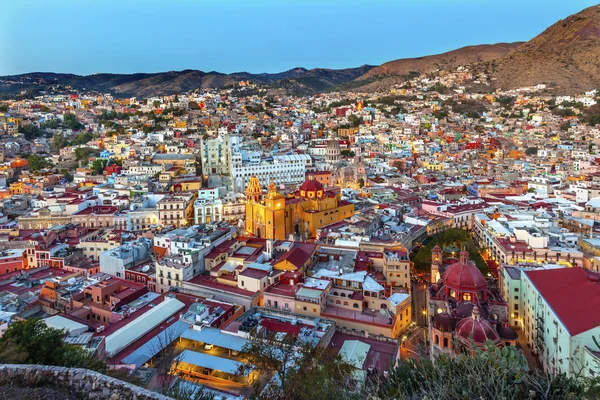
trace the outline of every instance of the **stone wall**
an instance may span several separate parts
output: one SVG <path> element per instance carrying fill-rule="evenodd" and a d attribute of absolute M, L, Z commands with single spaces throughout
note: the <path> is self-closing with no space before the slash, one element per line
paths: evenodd
<path fill-rule="evenodd" d="M 75 397 L 83 399 L 108 400 L 170 400 L 170 398 L 149 390 L 85 369 L 58 367 L 53 366 L 35 365 L 0 364 L 0 386 L 45 387 L 62 390 Z"/>

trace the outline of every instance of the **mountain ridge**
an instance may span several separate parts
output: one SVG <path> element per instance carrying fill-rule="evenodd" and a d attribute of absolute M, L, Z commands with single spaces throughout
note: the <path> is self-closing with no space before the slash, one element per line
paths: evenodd
<path fill-rule="evenodd" d="M 61 85 L 68 86 L 81 90 L 85 89 L 111 93 L 116 95 L 127 96 L 140 96 L 165 95 L 179 93 L 201 88 L 220 88 L 232 85 L 239 82 L 248 80 L 263 85 L 271 85 L 281 81 L 294 80 L 303 83 L 306 92 L 318 91 L 353 80 L 367 72 L 374 66 L 364 65 L 356 68 L 336 69 L 319 68 L 309 69 L 298 67 L 286 71 L 275 73 L 257 73 L 239 72 L 228 74 L 212 71 L 208 72 L 190 69 L 153 73 L 138 73 L 128 74 L 106 73 L 97 73 L 89 75 L 79 75 L 70 73 L 36 72 L 5 76 L 0 76 L 0 92 L 9 93 L 23 90 L 24 85 L 44 87 L 52 85 Z M 22 84 L 6 83 L 15 81 L 23 82 Z"/>
<path fill-rule="evenodd" d="M 387 88 L 422 73 L 433 73 L 439 70 L 452 70 L 460 66 L 472 66 L 475 70 L 484 71 L 489 75 L 489 89 L 511 89 L 545 83 L 562 92 L 568 94 L 600 88 L 600 39 L 600 5 L 595 5 L 558 21 L 527 42 L 502 43 L 467 46 L 443 53 L 421 57 L 397 59 L 377 66 L 365 65 L 355 68 L 337 69 L 296 67 L 279 73 L 257 73 L 239 72 L 228 74 L 213 71 L 207 72 L 190 69 L 153 73 L 118 74 L 102 73 L 83 75 L 38 72 L 0 77 L 0 94 L 18 93 L 24 89 L 40 89 L 55 84 L 110 93 L 119 96 L 144 96 L 175 94 L 201 88 L 223 88 L 247 80 L 292 94 L 302 95 L 334 90 L 374 91 Z"/>

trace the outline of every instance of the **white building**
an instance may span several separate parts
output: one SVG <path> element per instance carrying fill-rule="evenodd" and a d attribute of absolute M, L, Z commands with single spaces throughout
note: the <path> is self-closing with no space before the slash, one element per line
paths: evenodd
<path fill-rule="evenodd" d="M 513 268 L 503 270 L 502 283 L 503 294 L 510 306 L 511 324 L 522 329 L 529 346 L 538 357 L 545 371 L 555 374 L 562 372 L 571 375 L 581 372 L 585 377 L 600 374 L 600 361 L 597 355 L 599 350 L 593 338 L 600 339 L 600 308 L 597 303 L 600 298 L 600 275 L 578 267 L 566 268 L 524 270 Z"/>
<path fill-rule="evenodd" d="M 246 187 L 250 177 L 256 176 L 262 185 L 266 187 L 272 180 L 276 185 L 285 184 L 299 184 L 305 181 L 306 167 L 312 165 L 312 159 L 309 155 L 303 154 L 293 154 L 295 155 L 273 156 L 272 161 L 265 160 L 257 162 L 243 162 L 240 155 L 234 157 L 231 174 L 234 182 L 235 191 L 242 192 Z"/>

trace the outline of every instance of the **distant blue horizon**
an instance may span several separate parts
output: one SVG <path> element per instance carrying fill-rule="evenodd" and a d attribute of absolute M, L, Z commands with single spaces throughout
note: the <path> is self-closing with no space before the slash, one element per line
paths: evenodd
<path fill-rule="evenodd" d="M 194 70 L 222 72 L 276 73 L 299 67 L 337 69 L 382 64 L 396 59 L 418 57 L 441 53 L 472 45 L 525 41 L 529 40 L 557 21 L 597 3 L 589 0 L 574 0 L 567 2 L 559 0 L 507 0 L 500 2 L 492 0 L 283 0 L 169 0 L 102 0 L 98 1 L 62 0 L 18 0 L 4 5 L 0 14 L 0 75 L 13 75 L 35 72 L 71 73 L 81 75 L 100 73 L 151 73 L 171 71 Z"/>

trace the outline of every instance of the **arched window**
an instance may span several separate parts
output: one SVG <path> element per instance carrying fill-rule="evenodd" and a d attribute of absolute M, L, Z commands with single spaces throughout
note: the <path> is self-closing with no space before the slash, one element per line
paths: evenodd
<path fill-rule="evenodd" d="M 439 336 L 437 335 L 435 335 L 435 342 L 434 340 L 435 345 L 439 345 Z"/>
<path fill-rule="evenodd" d="M 353 307 L 358 309 L 359 307 L 358 303 L 354 303 L 353 306 Z"/>
<path fill-rule="evenodd" d="M 341 293 L 341 297 L 346 297 L 346 294 L 345 293 Z"/>
<path fill-rule="evenodd" d="M 466 301 L 471 301 L 471 293 L 464 293 L 463 296 L 463 300 Z"/>
<path fill-rule="evenodd" d="M 340 300 L 336 300 L 336 304 L 341 304 L 341 301 Z"/>
<path fill-rule="evenodd" d="M 349 306 L 349 303 L 346 301 L 344 301 L 343 305 L 345 306 Z"/>
<path fill-rule="evenodd" d="M 444 338 L 443 341 L 443 346 L 444 348 L 448 348 L 448 338 Z"/>

